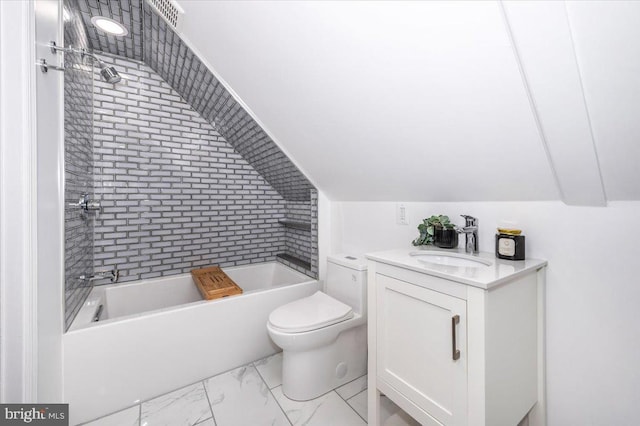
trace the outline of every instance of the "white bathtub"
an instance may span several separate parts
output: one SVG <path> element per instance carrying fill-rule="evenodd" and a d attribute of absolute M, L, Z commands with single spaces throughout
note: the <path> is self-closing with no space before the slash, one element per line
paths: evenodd
<path fill-rule="evenodd" d="M 95 287 L 63 339 L 64 351 L 64 400 L 70 404 L 70 422 L 74 424 L 92 419 L 272 354 L 279 350 L 269 339 L 266 329 L 267 318 L 271 311 L 282 304 L 313 294 L 318 288 L 318 282 L 277 262 L 223 269 L 243 290 L 244 294 L 211 301 L 202 300 L 189 274 L 161 278 L 126 284 L 119 284 Z M 103 308 L 98 322 L 92 321 L 100 304 Z"/>

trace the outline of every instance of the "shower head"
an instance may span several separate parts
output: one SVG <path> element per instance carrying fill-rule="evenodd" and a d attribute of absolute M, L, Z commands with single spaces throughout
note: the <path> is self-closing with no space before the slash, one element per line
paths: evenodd
<path fill-rule="evenodd" d="M 121 79 L 121 77 L 117 71 L 114 66 L 109 66 L 102 61 L 98 61 L 98 65 L 100 68 L 100 73 L 102 77 L 106 82 L 111 83 L 118 83 Z"/>
<path fill-rule="evenodd" d="M 88 52 L 84 49 L 81 50 L 83 57 L 88 57 L 95 61 L 100 69 L 100 73 L 103 79 L 107 82 L 112 84 L 117 83 L 121 80 L 121 77 L 115 68 L 115 67 L 108 65 L 91 53 Z"/>

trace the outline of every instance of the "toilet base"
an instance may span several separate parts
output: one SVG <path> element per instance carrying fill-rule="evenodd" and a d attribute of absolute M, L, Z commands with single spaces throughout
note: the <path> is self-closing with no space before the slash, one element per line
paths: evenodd
<path fill-rule="evenodd" d="M 365 324 L 341 332 L 335 341 L 330 344 L 304 351 L 283 350 L 283 380 L 282 389 L 285 396 L 293 400 L 304 401 L 316 398 L 367 373 L 367 326 Z"/>

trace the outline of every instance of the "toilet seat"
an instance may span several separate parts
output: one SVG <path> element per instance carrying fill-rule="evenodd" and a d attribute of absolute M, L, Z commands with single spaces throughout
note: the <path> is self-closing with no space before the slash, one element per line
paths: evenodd
<path fill-rule="evenodd" d="M 269 317 L 269 325 L 276 330 L 287 333 L 297 333 L 315 330 L 352 318 L 354 314 L 351 307 L 319 291 L 312 295 L 286 304 L 274 310 Z"/>

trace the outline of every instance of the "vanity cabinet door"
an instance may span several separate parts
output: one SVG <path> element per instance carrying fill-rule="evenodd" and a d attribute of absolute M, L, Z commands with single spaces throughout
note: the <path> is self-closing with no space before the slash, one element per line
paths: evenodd
<path fill-rule="evenodd" d="M 378 274 L 376 278 L 377 330 L 377 376 L 440 423 L 449 426 L 466 425 L 467 396 L 466 301 L 387 276 Z M 455 349 L 460 352 L 454 355 Z"/>

